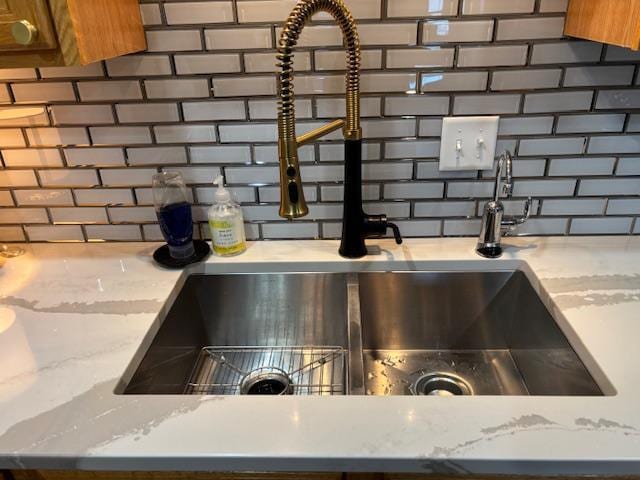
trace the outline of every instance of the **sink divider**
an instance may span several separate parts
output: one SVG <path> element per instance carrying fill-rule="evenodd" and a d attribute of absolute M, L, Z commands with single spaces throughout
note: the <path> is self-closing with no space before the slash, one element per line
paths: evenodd
<path fill-rule="evenodd" d="M 348 357 L 349 367 L 347 371 L 347 387 L 349 395 L 365 395 L 365 387 L 364 366 L 362 336 L 359 283 L 357 273 L 349 273 L 347 277 L 347 321 L 348 343 L 349 353 Z"/>

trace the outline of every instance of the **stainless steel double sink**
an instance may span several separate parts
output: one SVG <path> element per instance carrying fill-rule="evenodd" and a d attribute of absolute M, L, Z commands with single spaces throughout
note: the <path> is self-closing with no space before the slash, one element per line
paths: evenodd
<path fill-rule="evenodd" d="M 599 396 L 604 394 L 522 270 L 486 271 L 223 274 L 195 274 L 187 277 L 174 299 L 168 302 L 158 325 L 124 376 L 118 394 L 293 395 L 528 395 Z"/>

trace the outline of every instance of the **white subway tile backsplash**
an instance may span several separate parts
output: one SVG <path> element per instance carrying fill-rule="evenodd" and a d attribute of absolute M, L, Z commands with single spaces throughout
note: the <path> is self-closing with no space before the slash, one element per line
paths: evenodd
<path fill-rule="evenodd" d="M 580 183 L 578 194 L 580 196 L 599 196 L 622 195 L 640 195 L 640 179 L 626 179 L 604 179 L 582 180 Z"/>
<path fill-rule="evenodd" d="M 570 42 L 542 43 L 533 46 L 531 61 L 532 64 L 565 64 L 589 62 L 595 62 L 599 60 L 602 50 L 602 44 L 594 42 L 574 41 Z"/>
<path fill-rule="evenodd" d="M 9 206 L 15 206 L 15 203 L 13 199 L 10 191 L 0 191 L 0 206 L 4 207 Z"/>
<path fill-rule="evenodd" d="M 50 107 L 53 118 L 54 125 L 87 125 L 114 124 L 115 120 L 112 109 L 110 105 L 58 105 Z"/>
<path fill-rule="evenodd" d="M 367 138 L 382 138 L 405 137 L 415 136 L 416 132 L 416 122 L 412 119 L 399 119 L 397 120 L 366 120 L 362 122 L 363 135 Z"/>
<path fill-rule="evenodd" d="M 146 147 L 144 148 L 127 148 L 127 157 L 129 165 L 149 165 L 160 164 L 164 165 L 169 164 L 187 164 L 187 155 L 184 147 Z"/>
<path fill-rule="evenodd" d="M 224 125 L 220 127 L 220 140 L 222 143 L 237 142 L 273 142 L 277 141 L 277 124 L 244 124 L 242 125 Z"/>
<path fill-rule="evenodd" d="M 568 112 L 573 111 L 589 110 L 593 96 L 593 91 L 572 91 L 568 92 L 539 93 L 529 94 L 525 96 L 524 113 Z"/>
<path fill-rule="evenodd" d="M 416 93 L 418 88 L 417 81 L 417 77 L 415 73 L 366 73 L 361 75 L 361 89 L 363 93 L 382 93 L 401 92 L 409 94 Z M 343 92 L 341 87 L 340 92 Z"/>
<path fill-rule="evenodd" d="M 64 127 L 62 128 L 34 128 L 26 129 L 26 133 L 29 144 L 34 147 L 41 146 L 53 146 L 76 145 L 87 145 L 90 143 L 86 128 L 80 128 Z"/>
<path fill-rule="evenodd" d="M 621 132 L 624 126 L 625 114 L 604 114 L 598 115 L 590 114 L 588 115 L 564 115 L 559 117 L 557 127 L 557 133 L 576 133 L 599 132 Z"/>
<path fill-rule="evenodd" d="M 103 77 L 104 73 L 102 63 L 98 62 L 82 66 L 49 67 L 42 67 L 38 69 L 41 77 L 46 79 L 59 78 L 73 79 L 82 78 L 92 78 Z"/>
<path fill-rule="evenodd" d="M 457 43 L 480 42 L 488 42 L 492 40 L 494 25 L 494 20 L 479 20 L 463 21 L 441 20 L 434 20 L 423 23 L 422 27 L 422 44 L 441 43 Z"/>
<path fill-rule="evenodd" d="M 217 136 L 215 126 L 211 125 L 165 125 L 154 127 L 155 136 L 158 143 L 192 143 L 213 142 L 217 142 Z"/>
<path fill-rule="evenodd" d="M 236 73 L 241 71 L 239 54 L 181 54 L 174 57 L 177 74 L 182 75 L 210 74 L 223 73 Z M 248 64 L 246 69 L 249 71 Z"/>
<path fill-rule="evenodd" d="M 157 30 L 147 31 L 147 48 L 149 52 L 171 52 L 194 51 L 198 51 L 202 49 L 203 45 L 201 38 L 200 31 L 195 29 L 189 30 Z"/>
<path fill-rule="evenodd" d="M 140 7 L 141 14 L 144 25 L 158 25 L 162 24 L 162 16 L 159 4 L 141 4 Z"/>
<path fill-rule="evenodd" d="M 558 155 L 578 155 L 584 153 L 584 149 L 586 138 L 582 137 L 570 137 L 566 138 L 529 139 L 520 141 L 519 154 L 525 156 Z"/>
<path fill-rule="evenodd" d="M 219 163 L 224 164 L 247 163 L 251 163 L 251 150 L 249 146 L 224 145 L 197 147 L 190 147 L 191 163 Z"/>
<path fill-rule="evenodd" d="M 640 90 L 603 90 L 598 93 L 596 104 L 596 109 L 631 109 L 640 108 Z"/>
<path fill-rule="evenodd" d="M 240 101 L 200 101 L 196 102 L 186 102 L 182 103 L 182 107 L 185 121 L 189 122 L 206 121 L 233 120 L 246 120 L 246 115 L 244 102 Z"/>
<path fill-rule="evenodd" d="M 583 215 L 602 215 L 606 205 L 606 199 L 565 199 L 559 200 L 549 199 L 545 199 L 542 204 L 542 215 L 550 215 L 554 216 L 567 215 L 574 215 L 578 216 Z"/>
<path fill-rule="evenodd" d="M 112 77 L 151 76 L 171 75 L 171 64 L 169 55 L 129 55 L 108 60 L 106 63 L 108 73 Z"/>
<path fill-rule="evenodd" d="M 290 223 L 278 217 L 279 177 L 276 123 L 278 105 L 275 50 L 283 22 L 297 0 L 144 0 L 141 5 L 149 46 L 149 51 L 80 67 L 7 70 L 0 72 L 0 101 L 7 109 L 44 104 L 43 112 L 31 118 L 0 120 L 0 241 L 92 241 L 163 240 L 152 203 L 151 177 L 159 169 L 182 171 L 188 184 L 198 236 L 208 237 L 206 210 L 214 200 L 213 177 L 222 173 L 245 210 L 249 239 L 340 237 L 345 151 L 340 131 L 299 150 L 305 194 L 312 210 L 306 220 Z M 492 196 L 495 170 L 440 172 L 438 160 L 443 116 L 453 115 L 501 115 L 497 152 L 510 148 L 514 153 L 515 200 L 505 201 L 506 213 L 520 215 L 527 195 L 535 196 L 534 217 L 517 231 L 521 235 L 618 234 L 640 233 L 640 156 L 640 81 L 636 72 L 640 54 L 625 49 L 561 37 L 568 0 L 348 0 L 348 5 L 358 22 L 361 45 L 361 110 L 363 133 L 363 195 L 367 212 L 387 214 L 399 224 L 405 236 L 477 236 L 484 200 Z M 345 114 L 345 57 L 340 29 L 326 13 L 319 13 L 304 30 L 295 53 L 295 92 L 298 135 Z"/>
<path fill-rule="evenodd" d="M 359 24 L 358 29 L 359 36 L 362 45 L 366 46 L 373 45 L 396 45 L 409 46 L 417 44 L 417 29 L 415 23 L 387 23 L 383 24 Z"/>
<path fill-rule="evenodd" d="M 3 148 L 18 147 L 22 147 L 27 146 L 22 132 L 20 129 L 4 129 L 0 131 L 0 145 Z"/>
<path fill-rule="evenodd" d="M 138 81 L 121 80 L 123 81 L 108 81 L 78 82 L 78 89 L 81 101 L 89 101 L 94 102 L 98 101 L 129 100 L 137 100 L 142 99 L 142 90 Z"/>
<path fill-rule="evenodd" d="M 132 191 L 128 189 L 74 189 L 74 194 L 78 205 L 83 206 L 92 206 L 121 205 L 133 205 L 134 201 Z M 103 172 L 102 177 L 104 182 L 104 174 Z"/>
<path fill-rule="evenodd" d="M 571 223 L 570 233 L 577 235 L 591 235 L 602 234 L 606 235 L 615 234 L 625 234 L 630 233 L 633 220 L 633 218 L 576 218 Z"/>
<path fill-rule="evenodd" d="M 33 148 L 29 149 L 3 150 L 2 155 L 5 166 L 10 167 L 59 167 L 63 166 L 62 157 L 59 150 L 55 149 L 37 149 Z"/>
<path fill-rule="evenodd" d="M 146 168 L 142 169 L 138 168 L 123 168 L 121 169 L 106 169 L 100 170 L 100 174 L 103 186 L 115 187 L 130 186 L 150 186 L 152 182 L 152 176 L 158 171 L 153 168 Z"/>
<path fill-rule="evenodd" d="M 92 169 L 60 169 L 56 170 L 40 170 L 39 173 L 41 184 L 46 187 L 56 187 L 69 186 L 67 187 L 80 186 L 89 187 L 99 185 L 98 175 L 96 171 Z"/>
<path fill-rule="evenodd" d="M 488 74 L 487 72 L 472 72 L 427 73 L 421 75 L 421 93 L 434 92 L 461 91 L 481 91 L 486 89 Z"/>
<path fill-rule="evenodd" d="M 234 18 L 232 1 L 200 1 L 198 2 L 170 2 L 164 3 L 164 9 L 167 23 L 170 25 L 227 23 L 232 22 Z"/>
<path fill-rule="evenodd" d="M 554 117 L 550 116 L 534 116 L 532 117 L 504 117 L 500 119 L 499 128 L 499 135 L 535 135 L 550 134 L 552 130 L 554 121 Z"/>
<path fill-rule="evenodd" d="M 83 242 L 85 239 L 81 227 L 78 225 L 52 225 L 50 226 L 25 226 L 25 230 L 30 241 L 35 242 Z"/>
<path fill-rule="evenodd" d="M 566 70 L 563 85 L 567 87 L 611 86 L 614 85 L 631 85 L 634 73 L 634 66 L 598 66 L 596 67 L 573 67 Z"/>
<path fill-rule="evenodd" d="M 11 87 L 16 103 L 47 103 L 52 102 L 75 101 L 76 98 L 73 86 L 70 82 L 49 82 L 45 83 L 15 83 Z"/>
<path fill-rule="evenodd" d="M 273 47 L 272 43 L 271 30 L 267 28 L 235 28 L 231 29 L 205 30 L 205 44 L 207 50 L 228 50 L 265 49 Z"/>
<path fill-rule="evenodd" d="M 120 123 L 165 123 L 177 122 L 180 118 L 177 103 L 150 103 L 148 104 L 119 104 L 115 106 L 118 119 Z"/>
<path fill-rule="evenodd" d="M 251 96 L 262 95 L 276 95 L 276 82 L 272 75 L 267 77 L 235 77 L 213 78 L 213 92 L 215 97 Z"/>
<path fill-rule="evenodd" d="M 635 198 L 627 198 L 623 199 L 610 199 L 607 206 L 606 215 L 637 215 L 640 211 L 640 199 Z M 588 199 L 583 201 L 589 201 Z"/>
<path fill-rule="evenodd" d="M 637 154 L 640 150 L 640 135 L 626 135 L 624 136 L 600 136 L 591 138 L 588 149 L 588 153 L 593 154 L 619 153 L 624 154 Z"/>
<path fill-rule="evenodd" d="M 105 224 L 109 223 L 105 208 L 93 207 L 59 207 L 57 208 L 51 208 L 50 210 L 52 221 L 55 225 L 68 224 Z"/>
<path fill-rule="evenodd" d="M 0 229 L 0 241 L 5 242 L 22 242 L 26 241 L 23 229 L 19 226 L 14 227 L 10 226 L 11 227 L 2 226 Z"/>
<path fill-rule="evenodd" d="M 537 180 L 533 181 L 517 180 L 514 183 L 514 196 L 519 197 L 532 197 L 539 198 L 544 197 L 573 196 L 576 184 L 576 179 L 567 179 L 565 180 Z"/>
<path fill-rule="evenodd" d="M 493 94 L 491 95 L 459 95 L 455 97 L 453 111 L 455 115 L 492 115 L 513 114 L 518 113 L 521 101 L 521 95 L 517 94 Z"/>
<path fill-rule="evenodd" d="M 14 193 L 18 206 L 59 206 L 72 205 L 74 204 L 73 197 L 70 190 L 39 189 L 37 190 L 15 190 Z"/>
<path fill-rule="evenodd" d="M 555 159 L 550 162 L 549 172 L 549 176 L 568 176 L 572 177 L 583 176 L 598 176 L 612 175 L 614 168 L 616 159 L 612 157 L 594 158 L 569 158 Z"/>
<path fill-rule="evenodd" d="M 0 170 L 0 187 L 36 187 L 38 184 L 34 170 Z"/>
<path fill-rule="evenodd" d="M 428 48 L 406 49 L 396 49 L 387 51 L 386 64 L 388 68 L 426 68 L 449 67 L 453 67 L 454 49 L 434 47 Z"/>
<path fill-rule="evenodd" d="M 536 0 L 463 0 L 463 7 L 462 11 L 464 15 L 476 15 L 499 14 L 533 13 Z"/>
<path fill-rule="evenodd" d="M 0 224 L 41 224 L 49 222 L 46 209 L 42 208 L 3 208 L 0 217 Z"/>
<path fill-rule="evenodd" d="M 207 79 L 164 79 L 162 80 L 148 80 L 144 82 L 147 98 L 151 99 L 182 98 L 205 98 L 210 96 L 210 88 Z"/>
<path fill-rule="evenodd" d="M 496 40 L 517 40 L 540 39 L 553 39 L 563 37 L 565 21 L 565 17 L 535 17 L 533 18 L 507 19 L 499 20 L 497 26 L 497 31 Z"/>
<path fill-rule="evenodd" d="M 146 126 L 135 127 L 131 126 L 125 127 L 119 125 L 114 127 L 90 127 L 90 132 L 93 144 L 98 145 L 144 144 L 152 143 L 150 128 Z"/>
<path fill-rule="evenodd" d="M 387 0 L 387 15 L 390 17 L 414 17 L 451 16 L 456 15 L 458 8 L 458 0 L 440 0 L 436 1 L 428 0 Z"/>
<path fill-rule="evenodd" d="M 492 46 L 470 47 L 463 47 L 459 49 L 457 65 L 459 67 L 507 66 L 520 66 L 526 63 L 528 49 L 528 45 L 509 45 L 505 46 Z"/>
<path fill-rule="evenodd" d="M 85 227 L 87 238 L 89 242 L 108 241 L 142 241 L 141 227 L 137 225 L 90 225 Z"/>
<path fill-rule="evenodd" d="M 385 143 L 385 157 L 389 159 L 403 159 L 426 158 L 434 158 L 439 156 L 440 150 L 440 140 L 435 141 L 411 141 L 389 142 Z"/>
<path fill-rule="evenodd" d="M 491 90 L 513 90 L 548 89 L 558 87 L 562 74 L 562 69 L 528 69 L 526 70 L 511 70 L 494 72 L 492 76 Z"/>
<path fill-rule="evenodd" d="M 88 166 L 125 166 L 125 158 L 122 148 L 66 148 L 64 151 L 67 165 L 71 167 Z"/>
<path fill-rule="evenodd" d="M 629 157 L 627 158 L 619 158 L 616 170 L 616 175 L 621 176 L 631 176 L 640 175 L 640 157 Z"/>
<path fill-rule="evenodd" d="M 442 95 L 438 96 L 434 95 L 410 95 L 406 96 L 386 96 L 384 107 L 385 115 L 397 116 L 414 115 L 422 116 L 433 115 L 446 115 L 449 110 L 449 97 Z"/>
<path fill-rule="evenodd" d="M 566 12 L 568 5 L 568 0 L 540 0 L 539 13 L 556 13 L 560 12 L 561 13 Z"/>

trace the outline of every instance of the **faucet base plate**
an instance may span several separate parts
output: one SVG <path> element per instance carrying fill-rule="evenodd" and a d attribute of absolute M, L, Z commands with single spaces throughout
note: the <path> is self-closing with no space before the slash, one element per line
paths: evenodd
<path fill-rule="evenodd" d="M 476 250 L 479 255 L 483 257 L 493 259 L 499 258 L 503 255 L 503 250 L 501 246 L 496 246 L 478 245 Z"/>

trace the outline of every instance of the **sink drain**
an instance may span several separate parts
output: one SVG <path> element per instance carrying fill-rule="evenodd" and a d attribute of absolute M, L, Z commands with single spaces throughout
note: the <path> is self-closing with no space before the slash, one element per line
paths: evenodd
<path fill-rule="evenodd" d="M 414 395 L 448 396 L 473 395 L 473 391 L 470 385 L 460 377 L 451 374 L 443 373 L 433 373 L 420 376 L 410 387 L 411 393 Z"/>
<path fill-rule="evenodd" d="M 240 391 L 244 395 L 289 395 L 293 393 L 293 386 L 290 378 L 288 374 L 282 370 L 274 367 L 264 367 L 255 370 L 246 375 L 242 381 Z"/>

